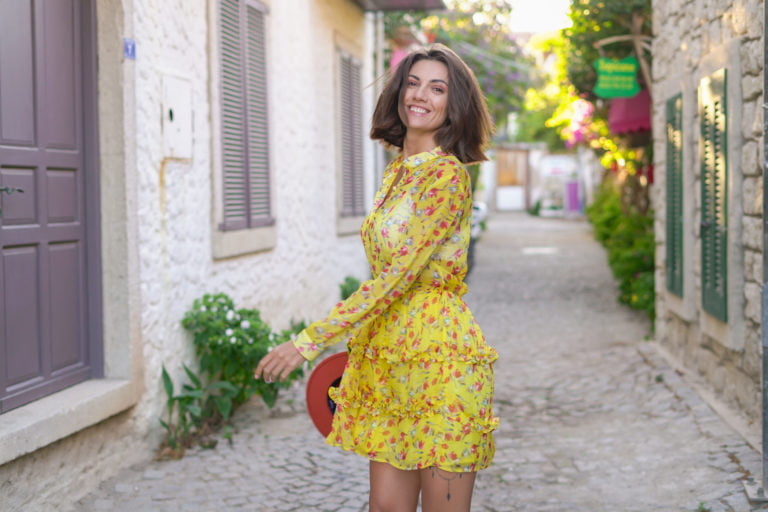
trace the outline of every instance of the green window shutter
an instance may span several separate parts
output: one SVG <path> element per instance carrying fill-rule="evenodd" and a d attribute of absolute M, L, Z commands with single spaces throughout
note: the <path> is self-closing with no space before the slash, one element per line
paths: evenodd
<path fill-rule="evenodd" d="M 240 0 L 220 0 L 221 115 L 222 135 L 223 221 L 219 228 L 223 230 L 233 230 L 271 224 L 269 192 L 269 175 L 266 72 L 264 14 L 257 4 Z"/>
<path fill-rule="evenodd" d="M 727 321 L 727 181 L 727 135 L 726 70 L 722 69 L 701 80 L 699 91 L 699 113 L 701 132 L 700 149 L 701 171 L 701 211 L 702 305 L 705 311 L 723 321 Z"/>
<path fill-rule="evenodd" d="M 668 290 L 679 297 L 683 297 L 683 189 L 682 112 L 682 93 L 666 100 L 666 266 L 666 285 Z"/>
<path fill-rule="evenodd" d="M 340 98 L 342 190 L 341 216 L 359 216 L 365 213 L 364 199 L 362 121 L 362 99 L 361 66 L 353 57 L 340 52 Z"/>

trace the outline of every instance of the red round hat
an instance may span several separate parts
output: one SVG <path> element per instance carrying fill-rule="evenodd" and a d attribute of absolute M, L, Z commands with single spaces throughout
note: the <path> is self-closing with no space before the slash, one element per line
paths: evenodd
<path fill-rule="evenodd" d="M 329 397 L 329 392 L 331 388 L 339 386 L 348 358 L 348 351 L 342 351 L 326 358 L 315 367 L 308 380 L 306 392 L 306 399 L 308 412 L 316 428 L 325 438 L 331 431 L 331 427 L 336 405 Z"/>

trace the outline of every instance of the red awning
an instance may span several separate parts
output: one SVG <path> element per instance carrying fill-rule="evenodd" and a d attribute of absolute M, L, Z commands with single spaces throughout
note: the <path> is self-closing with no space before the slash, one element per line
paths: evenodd
<path fill-rule="evenodd" d="M 642 89 L 637 95 L 629 98 L 615 98 L 611 100 L 608 117 L 608 123 L 611 133 L 619 134 L 642 131 L 646 131 L 651 129 L 651 99 L 650 95 L 646 89 Z"/>

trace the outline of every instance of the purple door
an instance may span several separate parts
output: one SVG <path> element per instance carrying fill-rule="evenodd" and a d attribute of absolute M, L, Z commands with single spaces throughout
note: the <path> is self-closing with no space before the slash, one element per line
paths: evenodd
<path fill-rule="evenodd" d="M 77 0 L 34 1 L 30 0 L 0 0 L 0 413 L 97 375 L 100 368 L 100 313 L 98 245 L 98 216 L 96 187 L 93 73 L 92 16 L 91 3 Z"/>

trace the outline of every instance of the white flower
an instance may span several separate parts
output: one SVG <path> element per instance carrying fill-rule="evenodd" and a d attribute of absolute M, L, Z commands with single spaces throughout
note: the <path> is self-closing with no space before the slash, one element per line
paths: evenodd
<path fill-rule="evenodd" d="M 205 305 L 203 305 L 200 307 L 200 311 L 203 312 L 207 311 L 207 309 Z"/>
<path fill-rule="evenodd" d="M 237 340 L 234 336 L 230 338 L 230 342 L 231 344 L 235 344 Z"/>
<path fill-rule="evenodd" d="M 234 319 L 235 315 L 234 311 L 232 310 L 228 310 L 226 314 L 226 317 L 227 321 L 231 321 Z"/>
<path fill-rule="evenodd" d="M 249 321 L 245 320 L 243 321 L 242 321 L 240 325 L 242 329 L 247 329 L 251 327 L 251 325 Z"/>
<path fill-rule="evenodd" d="M 218 308 L 216 307 L 212 307 L 211 310 L 213 312 L 217 312 L 218 310 Z"/>
<path fill-rule="evenodd" d="M 233 334 L 233 330 L 229 328 L 227 330 L 226 328 L 225 335 L 228 336 L 232 336 Z"/>

